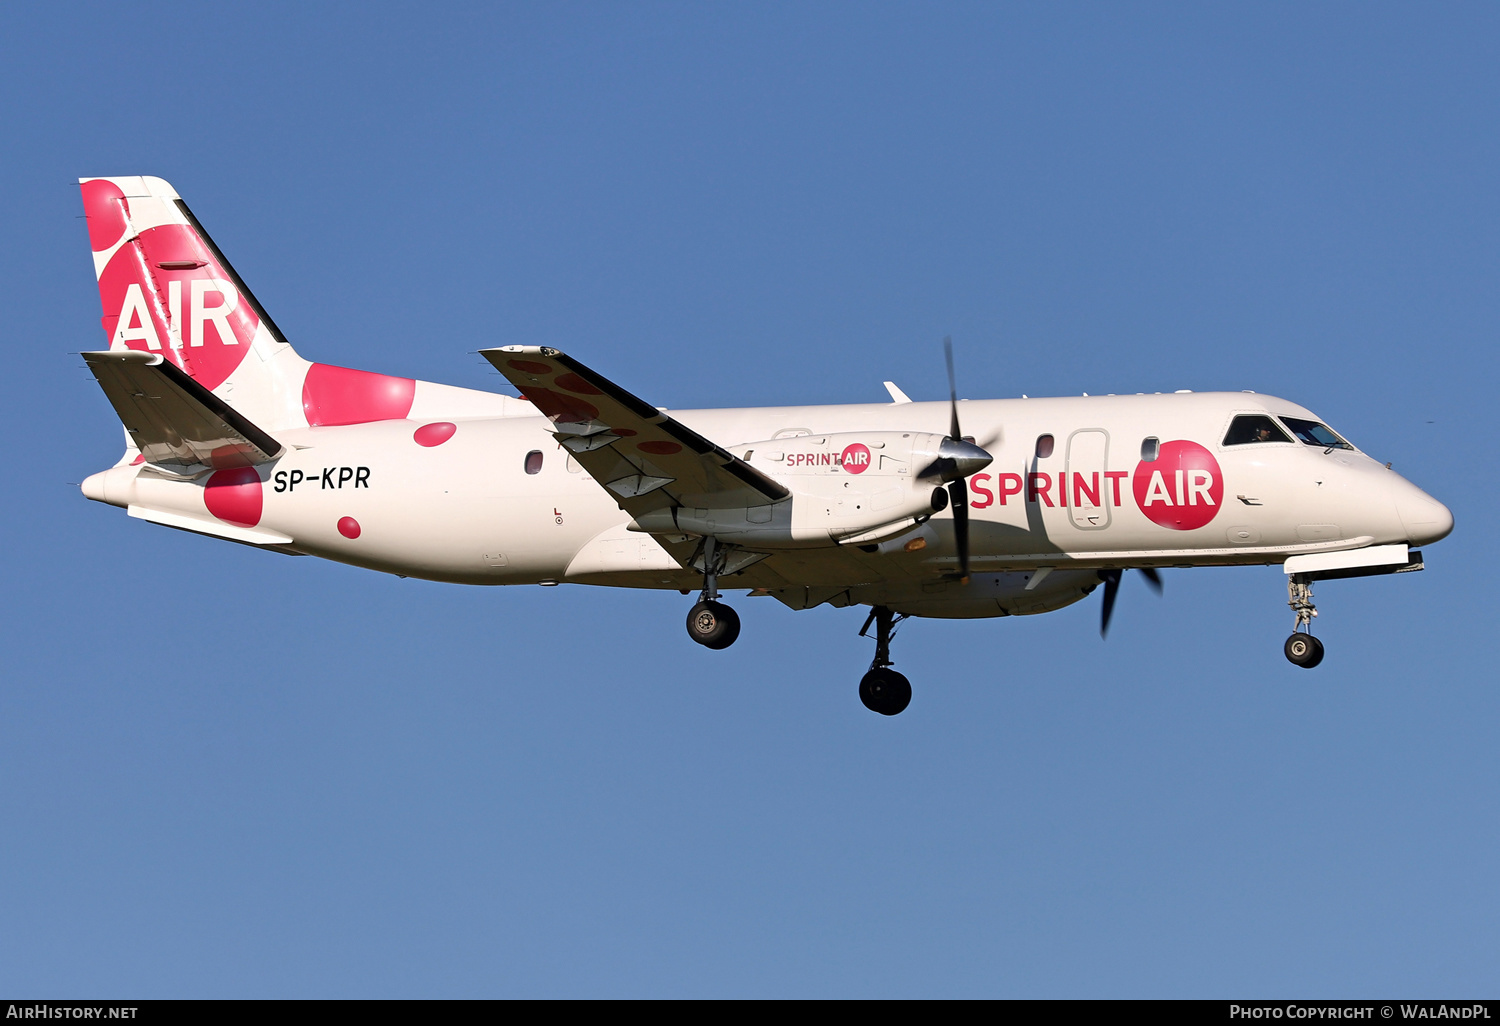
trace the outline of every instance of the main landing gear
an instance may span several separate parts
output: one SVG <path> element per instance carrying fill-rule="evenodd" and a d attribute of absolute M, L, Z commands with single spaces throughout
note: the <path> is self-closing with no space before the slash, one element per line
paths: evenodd
<path fill-rule="evenodd" d="M 865 638 L 872 621 L 876 626 L 876 653 L 870 669 L 861 680 L 859 687 L 859 697 L 867 708 L 883 715 L 894 716 L 906 709 L 911 699 L 912 692 L 909 680 L 902 674 L 890 668 L 889 645 L 895 626 L 905 616 L 893 614 L 891 610 L 883 606 L 875 606 L 859 635 Z"/>
<path fill-rule="evenodd" d="M 1311 579 L 1303 575 L 1293 574 L 1288 577 L 1289 604 L 1296 616 L 1294 631 L 1284 644 L 1285 657 L 1295 665 L 1310 669 L 1319 665 L 1324 656 L 1324 645 L 1310 633 L 1311 620 L 1318 615 L 1313 602 Z"/>
<path fill-rule="evenodd" d="M 732 608 L 720 602 L 716 585 L 717 577 L 724 570 L 725 550 L 710 536 L 704 540 L 703 558 L 704 564 L 704 586 L 699 600 L 688 613 L 686 624 L 688 633 L 692 640 L 710 649 L 721 650 L 733 644 L 740 632 L 740 620 Z"/>

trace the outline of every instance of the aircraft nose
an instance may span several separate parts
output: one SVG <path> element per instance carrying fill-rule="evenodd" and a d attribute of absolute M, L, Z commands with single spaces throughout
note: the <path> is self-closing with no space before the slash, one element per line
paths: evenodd
<path fill-rule="evenodd" d="M 1446 506 L 1403 478 L 1398 480 L 1394 497 L 1398 515 L 1407 533 L 1408 542 L 1415 546 L 1430 544 L 1445 538 L 1453 530 L 1454 520 L 1451 512 Z"/>

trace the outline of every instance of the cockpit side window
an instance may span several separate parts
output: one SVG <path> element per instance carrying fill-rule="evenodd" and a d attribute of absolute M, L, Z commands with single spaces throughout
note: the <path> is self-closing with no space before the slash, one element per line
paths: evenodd
<path fill-rule="evenodd" d="M 1283 417 L 1282 421 L 1303 443 L 1328 449 L 1334 448 L 1353 449 L 1353 447 L 1325 425 L 1318 422 L 1287 417 Z"/>
<path fill-rule="evenodd" d="M 1288 443 L 1292 441 L 1269 415 L 1242 415 L 1234 418 L 1222 443 L 1226 446 L 1265 443 Z"/>

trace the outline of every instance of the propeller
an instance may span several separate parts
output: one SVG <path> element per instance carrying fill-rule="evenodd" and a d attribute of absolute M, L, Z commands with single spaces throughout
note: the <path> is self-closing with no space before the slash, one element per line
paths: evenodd
<path fill-rule="evenodd" d="M 955 541 L 959 565 L 958 580 L 968 583 L 970 553 L 967 490 L 967 477 L 981 470 L 992 462 L 991 454 L 963 437 L 958 412 L 952 342 L 950 336 L 944 338 L 944 351 L 950 390 L 950 420 L 949 433 L 939 447 L 939 457 L 922 475 L 936 475 L 946 481 L 953 518 Z"/>
<path fill-rule="evenodd" d="M 950 423 L 948 435 L 939 443 L 937 457 L 917 475 L 921 479 L 936 479 L 936 483 L 947 485 L 948 506 L 952 507 L 955 541 L 960 571 L 955 578 L 966 584 L 969 578 L 969 529 L 967 493 L 967 478 L 988 466 L 994 459 L 989 453 L 963 436 L 959 420 L 951 337 L 944 337 L 944 349 L 950 388 Z M 933 509 L 942 509 L 942 505 L 935 503 Z"/>
<path fill-rule="evenodd" d="M 1119 569 L 1099 570 L 1098 575 L 1105 584 L 1100 631 L 1101 638 L 1106 636 L 1109 627 L 1123 572 Z M 1137 568 L 1151 588 L 1159 595 L 1163 592 L 1163 585 L 1159 572 L 1154 568 Z"/>
<path fill-rule="evenodd" d="M 948 483 L 954 526 L 956 547 L 959 563 L 959 578 L 962 583 L 967 583 L 969 578 L 969 528 L 966 478 L 960 477 Z M 956 382 L 951 336 L 944 336 L 944 350 L 947 373 L 950 387 L 950 427 L 948 441 L 963 441 L 957 405 Z"/>

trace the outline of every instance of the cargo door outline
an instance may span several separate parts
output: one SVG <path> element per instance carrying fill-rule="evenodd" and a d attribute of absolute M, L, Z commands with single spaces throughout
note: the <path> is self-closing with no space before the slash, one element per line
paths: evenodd
<path fill-rule="evenodd" d="M 1112 498 L 1109 479 L 1105 475 L 1108 465 L 1109 435 L 1104 429 L 1079 429 L 1069 434 L 1064 473 L 1064 500 L 1068 509 L 1070 522 L 1077 528 L 1084 530 L 1103 530 L 1110 525 L 1112 517 Z"/>

